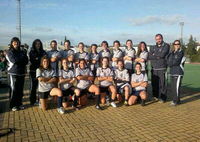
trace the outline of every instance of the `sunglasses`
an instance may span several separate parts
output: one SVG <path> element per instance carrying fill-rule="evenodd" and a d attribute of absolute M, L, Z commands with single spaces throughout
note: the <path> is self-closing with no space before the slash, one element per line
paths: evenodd
<path fill-rule="evenodd" d="M 176 45 L 181 45 L 179 44 L 173 44 Z"/>

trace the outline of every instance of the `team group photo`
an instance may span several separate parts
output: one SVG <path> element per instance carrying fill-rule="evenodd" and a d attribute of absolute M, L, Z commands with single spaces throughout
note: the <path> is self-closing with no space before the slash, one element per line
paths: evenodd
<path fill-rule="evenodd" d="M 34 142 L 38 141 L 45 142 L 63 141 L 70 142 L 96 142 L 103 141 L 156 142 L 198 142 L 200 138 L 200 83 L 200 42 L 198 10 L 199 1 L 160 1 L 154 0 L 150 2 L 145 0 L 139 1 L 100 0 L 94 1 L 90 0 L 64 1 L 60 0 L 56 1 L 50 0 L 46 1 L 2 0 L 0 4 L 1 17 L 0 28 L 0 142 Z"/>

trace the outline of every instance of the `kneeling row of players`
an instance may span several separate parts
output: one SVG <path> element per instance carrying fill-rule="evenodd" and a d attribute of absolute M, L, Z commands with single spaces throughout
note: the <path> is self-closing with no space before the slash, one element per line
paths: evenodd
<path fill-rule="evenodd" d="M 83 58 L 79 60 L 79 67 L 75 68 L 75 74 L 74 71 L 68 69 L 68 63 L 67 59 L 62 59 L 62 69 L 57 71 L 53 70 L 50 66 L 50 61 L 48 57 L 44 56 L 41 60 L 41 66 L 37 69 L 36 74 L 39 82 L 38 91 L 39 96 L 40 100 L 40 104 L 39 107 L 43 110 L 47 110 L 47 102 L 48 96 L 57 96 L 57 100 L 58 110 L 59 113 L 64 114 L 63 108 L 67 107 L 67 99 L 70 94 L 72 95 L 75 94 L 74 98 L 74 102 L 72 106 L 75 110 L 78 110 L 77 103 L 79 99 L 80 105 L 85 105 L 86 95 L 88 93 L 95 93 L 95 109 L 101 110 L 99 103 L 105 104 L 108 100 L 107 98 L 110 92 L 111 96 L 110 102 L 111 106 L 116 107 L 115 100 L 117 96 L 119 103 L 123 101 L 122 93 L 125 94 L 124 105 L 133 105 L 136 101 L 139 96 L 142 100 L 142 105 L 145 106 L 145 101 L 147 97 L 147 93 L 146 90 L 148 81 L 147 74 L 141 71 L 141 64 L 136 62 L 135 67 L 135 73 L 131 75 L 131 86 L 130 83 L 130 76 L 127 70 L 123 66 L 123 61 L 119 60 L 117 63 L 118 68 L 114 72 L 109 66 L 109 59 L 105 56 L 102 61 L 102 66 L 97 68 L 96 72 L 92 73 L 90 69 L 86 67 L 86 62 Z M 93 83 L 96 77 L 99 83 L 99 87 Z M 75 82 L 77 78 L 77 88 L 73 85 Z M 113 86 L 113 80 L 116 83 Z M 56 84 L 58 83 L 60 90 Z M 57 76 L 60 78 L 57 81 Z"/>

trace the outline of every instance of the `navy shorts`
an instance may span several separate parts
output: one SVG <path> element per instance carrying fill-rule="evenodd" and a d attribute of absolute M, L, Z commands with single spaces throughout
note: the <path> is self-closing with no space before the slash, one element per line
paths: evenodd
<path fill-rule="evenodd" d="M 38 92 L 39 98 L 42 99 L 48 99 L 48 96 L 50 96 L 50 91 L 46 91 L 48 92 Z"/>
<path fill-rule="evenodd" d="M 80 97 L 84 96 L 82 95 L 87 95 L 89 92 L 90 94 L 89 89 L 91 85 L 89 86 L 84 89 L 80 89 Z"/>
<path fill-rule="evenodd" d="M 139 94 L 143 91 L 144 91 L 146 90 L 142 90 L 136 91 L 134 89 L 132 95 L 135 96 L 139 97 Z"/>
<path fill-rule="evenodd" d="M 109 90 L 108 90 L 110 86 L 106 87 L 99 87 L 100 89 L 100 93 L 105 93 L 109 94 Z"/>
<path fill-rule="evenodd" d="M 63 96 L 63 102 L 67 102 L 68 100 L 69 95 L 71 95 L 75 94 L 74 90 L 75 92 L 75 89 L 78 89 L 74 86 L 72 86 L 66 90 L 62 90 Z"/>

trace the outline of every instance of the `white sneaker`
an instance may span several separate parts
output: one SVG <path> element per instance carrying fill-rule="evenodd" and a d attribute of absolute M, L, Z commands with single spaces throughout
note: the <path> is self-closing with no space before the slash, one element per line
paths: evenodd
<path fill-rule="evenodd" d="M 12 108 L 12 111 L 17 111 L 18 110 L 16 106 Z"/>
<path fill-rule="evenodd" d="M 118 106 L 114 103 L 116 102 L 112 102 L 110 103 L 112 107 L 113 106 L 115 108 Z"/>
<path fill-rule="evenodd" d="M 20 110 L 24 110 L 25 108 L 22 104 L 19 108 Z"/>
<path fill-rule="evenodd" d="M 58 113 L 63 114 L 65 113 L 63 109 L 63 107 L 61 107 L 57 109 Z"/>

